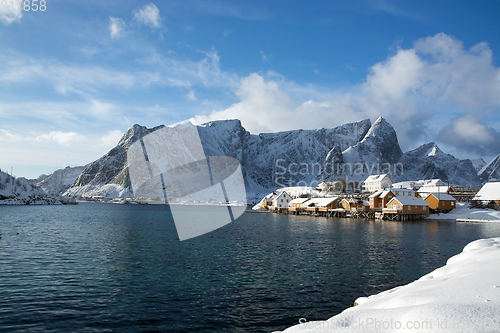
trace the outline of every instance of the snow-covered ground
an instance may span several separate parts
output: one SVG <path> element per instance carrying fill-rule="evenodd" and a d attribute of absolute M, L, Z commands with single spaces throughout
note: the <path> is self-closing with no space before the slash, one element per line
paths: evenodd
<path fill-rule="evenodd" d="M 357 306 L 345 310 L 341 313 L 325 321 L 308 322 L 306 318 L 302 318 L 299 324 L 287 329 L 282 333 L 366 332 L 500 332 L 500 238 L 494 238 L 474 241 L 465 246 L 461 253 L 449 259 L 446 265 L 433 271 L 408 285 L 397 287 L 369 297 L 361 297 L 356 300 Z"/>
<path fill-rule="evenodd" d="M 500 211 L 495 210 L 491 209 L 478 209 L 476 208 L 470 209 L 467 203 L 457 203 L 457 207 L 448 213 L 446 214 L 432 214 L 428 216 L 428 219 L 437 220 L 457 220 L 461 222 L 500 222 Z"/>

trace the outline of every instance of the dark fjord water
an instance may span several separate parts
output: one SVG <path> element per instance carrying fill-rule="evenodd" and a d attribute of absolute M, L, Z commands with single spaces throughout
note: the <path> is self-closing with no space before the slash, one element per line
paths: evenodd
<path fill-rule="evenodd" d="M 297 324 L 299 319 L 315 320 L 326 319 L 349 307 L 356 298 L 408 283 L 444 264 L 449 257 L 458 253 L 472 240 L 500 235 L 500 224 L 459 224 L 452 222 L 386 222 L 246 213 L 235 222 L 213 232 L 187 241 L 179 242 L 172 219 L 167 206 L 142 206 L 82 203 L 76 206 L 4 206 L 0 208 L 0 332 L 269 332 Z"/>

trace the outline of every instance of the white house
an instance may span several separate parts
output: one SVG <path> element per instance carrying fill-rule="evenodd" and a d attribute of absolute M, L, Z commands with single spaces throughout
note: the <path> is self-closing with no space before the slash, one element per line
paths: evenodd
<path fill-rule="evenodd" d="M 397 197 L 416 197 L 415 192 L 415 191 L 411 189 L 407 189 L 395 188 L 393 187 L 385 190 L 389 190 Z"/>
<path fill-rule="evenodd" d="M 392 181 L 390 177 L 386 174 L 382 174 L 380 175 L 371 175 L 364 181 L 364 185 L 363 186 L 365 191 L 368 192 L 373 192 L 381 190 L 392 186 Z"/>
<path fill-rule="evenodd" d="M 418 191 L 419 195 L 423 197 L 424 197 L 431 193 L 444 193 L 448 194 L 453 193 L 453 189 L 449 186 L 422 186 Z"/>
<path fill-rule="evenodd" d="M 288 209 L 289 204 L 292 200 L 292 198 L 286 191 L 282 191 L 273 198 L 272 202 L 272 206 L 276 209 Z"/>

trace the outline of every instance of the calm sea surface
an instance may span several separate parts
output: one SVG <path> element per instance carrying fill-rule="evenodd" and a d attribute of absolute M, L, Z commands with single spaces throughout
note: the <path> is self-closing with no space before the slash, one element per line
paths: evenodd
<path fill-rule="evenodd" d="M 326 319 L 349 307 L 356 298 L 408 283 L 444 264 L 449 257 L 458 253 L 470 240 L 500 236 L 500 224 L 463 224 L 451 222 L 388 222 L 246 213 L 235 222 L 213 232 L 187 241 L 179 242 L 168 206 L 83 203 L 75 206 L 0 206 L 0 332 L 269 332 L 297 324 L 299 319 L 315 320 Z"/>

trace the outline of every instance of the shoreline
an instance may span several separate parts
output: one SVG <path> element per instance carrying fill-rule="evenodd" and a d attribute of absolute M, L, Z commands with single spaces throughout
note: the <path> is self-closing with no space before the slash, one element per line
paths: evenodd
<path fill-rule="evenodd" d="M 500 243 L 500 238 L 481 239 L 471 242 L 465 246 L 462 252 L 448 259 L 446 264 L 408 284 L 396 287 L 368 297 L 361 297 L 355 300 L 355 305 L 324 321 L 314 321 L 308 322 L 306 318 L 301 318 L 299 324 L 274 333 L 321 333 L 341 331 L 366 332 L 382 331 L 387 332 L 417 331 L 470 332 L 500 331 L 500 321 L 496 320 L 500 308 Z"/>

